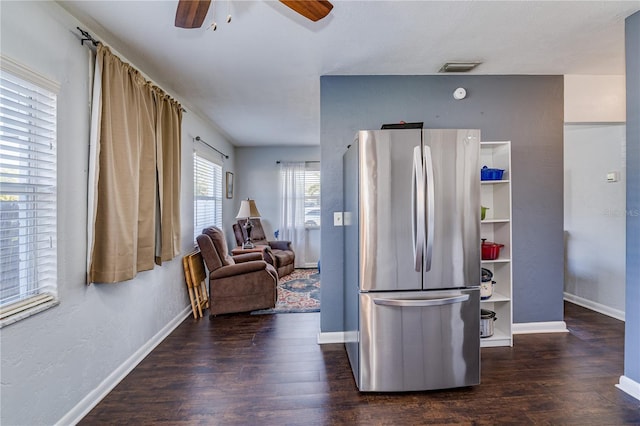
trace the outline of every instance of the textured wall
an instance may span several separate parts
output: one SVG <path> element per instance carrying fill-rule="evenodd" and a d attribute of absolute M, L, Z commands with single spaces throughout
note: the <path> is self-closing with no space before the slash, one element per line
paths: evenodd
<path fill-rule="evenodd" d="M 481 128 L 483 141 L 512 140 L 513 196 L 514 322 L 559 321 L 563 318 L 563 76 L 323 76 L 321 80 L 321 121 L 322 197 L 323 223 L 332 223 L 332 211 L 342 211 L 342 155 L 359 129 L 379 129 L 382 123 L 422 121 L 429 128 Z M 343 311 L 342 290 L 342 267 L 343 245 L 342 227 L 323 226 L 322 231 L 322 303 L 321 328 L 323 332 L 341 331 Z M 461 101 L 453 100 L 452 93 L 458 87 L 466 87 L 469 96 Z"/>
<path fill-rule="evenodd" d="M 624 123 L 626 119 L 625 94 L 625 75 L 564 75 L 564 122 L 569 123 Z"/>
<path fill-rule="evenodd" d="M 564 219 L 566 250 L 565 279 L 565 291 L 569 294 L 585 299 L 582 303 L 595 302 L 601 311 L 623 319 L 625 307 L 625 227 L 626 177 L 625 154 L 626 128 L 624 124 L 581 124 L 565 125 L 564 146 Z M 607 173 L 612 171 L 619 172 L 619 182 L 608 183 L 606 179 Z"/>
<path fill-rule="evenodd" d="M 626 65 L 627 87 L 627 232 L 627 265 L 625 343 L 625 360 L 624 375 L 640 384 L 640 233 L 640 64 L 640 11 L 626 19 Z"/>
<path fill-rule="evenodd" d="M 180 257 L 150 271 L 140 273 L 135 279 L 122 283 L 85 286 L 86 231 L 89 79 L 89 49 L 81 46 L 75 27 L 81 25 L 53 2 L 1 2 L 1 26 L 2 53 L 62 84 L 58 99 L 58 283 L 60 305 L 3 328 L 0 333 L 2 382 L 1 387 L 0 425 L 48 425 L 55 424 L 164 327 L 187 310 L 189 305 Z M 183 165 L 181 211 L 182 250 L 193 249 L 192 164 L 191 138 L 198 134 L 212 143 L 217 133 L 194 114 L 186 113 L 183 125 Z M 232 145 L 220 145 L 220 149 L 232 155 Z M 232 157 L 224 167 L 232 167 Z M 141 68 L 150 75 L 152 70 Z"/>

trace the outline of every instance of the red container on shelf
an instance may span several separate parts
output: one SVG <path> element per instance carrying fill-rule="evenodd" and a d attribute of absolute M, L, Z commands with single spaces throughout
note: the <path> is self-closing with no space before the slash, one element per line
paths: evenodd
<path fill-rule="evenodd" d="M 505 245 L 493 242 L 489 242 L 485 240 L 487 239 L 482 239 L 481 254 L 481 260 L 494 260 L 498 258 L 500 253 L 500 249 Z"/>

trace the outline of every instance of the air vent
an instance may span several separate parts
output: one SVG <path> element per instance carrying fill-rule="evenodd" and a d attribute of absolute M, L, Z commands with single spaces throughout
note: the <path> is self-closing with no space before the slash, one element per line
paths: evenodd
<path fill-rule="evenodd" d="M 439 69 L 438 73 L 457 73 L 468 72 L 472 70 L 476 67 L 482 63 L 480 62 L 447 62 Z"/>

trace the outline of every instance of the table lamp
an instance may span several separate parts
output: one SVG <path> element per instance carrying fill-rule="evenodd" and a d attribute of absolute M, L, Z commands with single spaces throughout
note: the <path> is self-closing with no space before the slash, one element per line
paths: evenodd
<path fill-rule="evenodd" d="M 246 219 L 246 224 L 245 222 L 244 228 L 246 231 L 246 239 L 242 247 L 244 249 L 250 249 L 256 247 L 251 240 L 251 235 L 252 225 L 249 218 L 260 218 L 260 214 L 255 204 L 254 200 L 248 198 L 248 199 L 241 201 L 241 205 L 238 213 L 235 219 Z"/>

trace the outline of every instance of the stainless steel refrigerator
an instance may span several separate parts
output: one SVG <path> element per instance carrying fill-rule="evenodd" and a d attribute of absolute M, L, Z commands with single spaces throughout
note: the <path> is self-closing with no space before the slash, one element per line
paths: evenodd
<path fill-rule="evenodd" d="M 451 130 L 404 129 L 397 130 L 360 131 L 344 156 L 345 324 L 346 348 L 359 391 L 407 391 L 440 389 L 474 385 L 480 382 L 480 218 L 480 172 L 479 157 L 480 131 L 465 129 Z"/>

